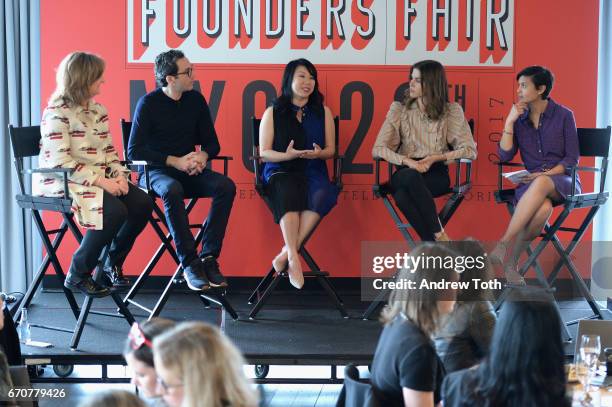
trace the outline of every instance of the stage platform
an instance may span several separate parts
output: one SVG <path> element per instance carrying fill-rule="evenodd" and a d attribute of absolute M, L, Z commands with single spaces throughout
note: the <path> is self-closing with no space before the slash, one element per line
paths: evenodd
<path fill-rule="evenodd" d="M 160 316 L 178 321 L 197 320 L 205 321 L 219 326 L 244 354 L 248 363 L 255 365 L 325 365 L 333 367 L 353 363 L 366 366 L 371 362 L 381 328 L 380 322 L 373 320 L 365 321 L 360 318 L 368 303 L 362 303 L 357 292 L 340 292 L 351 318 L 344 319 L 321 292 L 279 292 L 274 295 L 255 320 L 248 320 L 248 312 L 251 306 L 247 302 L 247 294 L 227 294 L 240 317 L 236 322 L 216 307 L 206 309 L 195 292 L 184 292 L 176 290 L 171 296 Z M 125 364 L 122 355 L 123 346 L 129 327 L 124 319 L 90 314 L 77 351 L 69 350 L 71 333 L 32 327 L 32 339 L 53 343 L 52 348 L 38 348 L 21 345 L 25 363 L 31 365 L 102 365 L 103 373 L 102 381 L 116 381 L 105 377 L 106 366 Z M 31 324 L 39 323 L 72 329 L 76 322 L 69 309 L 62 293 L 40 292 L 29 309 Z M 590 312 L 585 301 L 565 301 L 560 304 L 563 319 L 567 321 L 589 316 Z M 111 299 L 95 299 L 93 309 L 106 312 L 115 312 Z M 139 296 L 145 305 L 153 305 L 157 294 L 146 293 Z M 135 307 L 129 307 L 138 321 L 144 319 L 144 313 Z M 565 351 L 569 357 L 573 352 L 573 345 L 568 344 Z M 569 326 L 571 335 L 575 335 L 577 325 Z M 95 380 L 75 379 L 75 382 Z M 332 373 L 331 382 L 336 379 Z M 49 378 L 40 381 L 54 381 Z"/>

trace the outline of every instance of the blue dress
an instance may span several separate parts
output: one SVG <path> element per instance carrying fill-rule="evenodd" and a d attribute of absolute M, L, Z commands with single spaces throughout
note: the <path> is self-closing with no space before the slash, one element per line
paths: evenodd
<path fill-rule="evenodd" d="M 307 183 L 307 209 L 317 213 L 322 217 L 328 214 L 336 204 L 339 193 L 338 187 L 330 181 L 325 160 L 317 159 L 307 160 L 304 172 Z M 304 129 L 306 137 L 306 144 L 305 149 L 313 149 L 313 142 L 323 148 L 325 147 L 325 127 L 324 118 L 316 114 L 306 105 L 303 109 L 302 121 L 301 124 Z M 279 163 L 268 162 L 264 164 L 263 174 L 264 182 L 268 183 L 272 175 L 282 170 Z M 292 104 L 292 109 L 297 113 L 300 108 Z"/>

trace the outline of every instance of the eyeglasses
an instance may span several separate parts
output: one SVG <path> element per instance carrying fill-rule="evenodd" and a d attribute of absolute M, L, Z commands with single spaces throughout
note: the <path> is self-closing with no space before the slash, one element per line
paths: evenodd
<path fill-rule="evenodd" d="M 179 72 L 173 76 L 177 77 L 184 74 L 185 75 L 191 78 L 192 76 L 193 70 L 190 66 L 190 68 L 188 68 L 183 72 Z"/>
<path fill-rule="evenodd" d="M 130 345 L 133 350 L 137 350 L 144 345 L 150 348 L 152 347 L 151 340 L 147 339 L 142 330 L 137 322 L 134 322 L 127 337 L 130 339 Z"/>
<path fill-rule="evenodd" d="M 170 390 L 168 389 L 177 388 L 183 387 L 183 384 L 179 384 L 171 385 L 167 384 L 160 376 L 157 376 L 156 381 L 159 386 L 161 386 L 164 391 L 164 392 L 168 392 Z"/>

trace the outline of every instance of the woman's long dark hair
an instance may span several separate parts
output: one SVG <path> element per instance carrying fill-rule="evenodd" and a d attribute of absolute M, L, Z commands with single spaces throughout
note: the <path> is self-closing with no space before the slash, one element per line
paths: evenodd
<path fill-rule="evenodd" d="M 447 105 L 449 101 L 448 96 L 448 85 L 444 68 L 442 64 L 433 60 L 424 60 L 416 63 L 411 67 L 410 74 L 410 79 L 414 69 L 419 69 L 421 76 L 421 83 L 423 95 L 423 100 L 425 104 L 425 112 L 429 119 L 434 120 L 438 120 L 447 112 Z M 409 89 L 407 89 L 404 104 L 409 107 L 416 102 L 416 98 L 410 98 Z"/>
<path fill-rule="evenodd" d="M 553 302 L 552 295 L 541 289 L 523 288 L 513 290 L 503 307 L 495 329 L 489 355 L 479 368 L 474 390 L 475 405 L 484 406 L 527 407 L 570 406 L 566 395 L 566 378 L 563 365 L 564 357 L 561 334 L 561 321 Z"/>
<path fill-rule="evenodd" d="M 300 66 L 305 67 L 315 80 L 315 83 L 313 91 L 309 97 L 307 105 L 312 111 L 321 116 L 323 115 L 323 103 L 324 97 L 319 90 L 319 82 L 316 68 L 311 62 L 304 58 L 300 58 L 289 62 L 286 66 L 283 75 L 281 85 L 281 92 L 274 102 L 274 107 L 283 112 L 290 112 L 293 95 L 292 86 L 291 86 L 296 69 Z"/>

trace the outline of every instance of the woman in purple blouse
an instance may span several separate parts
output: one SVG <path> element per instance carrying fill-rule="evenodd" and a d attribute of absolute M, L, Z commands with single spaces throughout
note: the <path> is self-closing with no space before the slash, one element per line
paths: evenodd
<path fill-rule="evenodd" d="M 518 258 L 532 240 L 538 236 L 552 212 L 553 206 L 561 204 L 571 192 L 571 168 L 579 162 L 579 147 L 576 127 L 572 111 L 549 98 L 554 80 L 552 73 L 546 68 L 539 66 L 530 66 L 517 73 L 518 89 L 518 102 L 513 105 L 508 115 L 498 149 L 501 162 L 510 161 L 519 150 L 522 160 L 529 174 L 524 176 L 515 191 L 515 211 L 508 227 L 491 256 L 492 262 L 503 263 L 506 276 L 510 284 L 524 284 L 524 280 L 517 271 Z M 508 248 L 512 248 L 510 257 L 504 261 Z M 580 193 L 580 183 L 578 179 L 575 193 Z"/>

